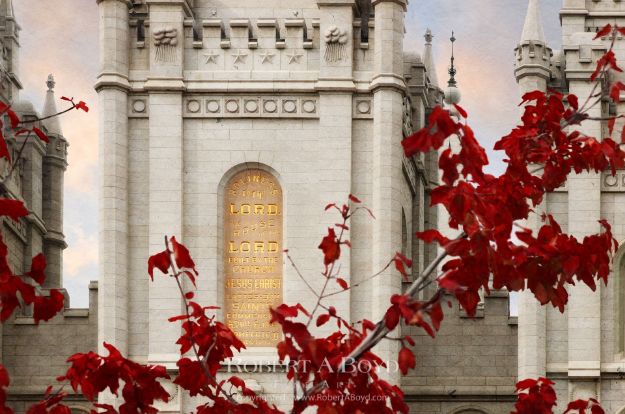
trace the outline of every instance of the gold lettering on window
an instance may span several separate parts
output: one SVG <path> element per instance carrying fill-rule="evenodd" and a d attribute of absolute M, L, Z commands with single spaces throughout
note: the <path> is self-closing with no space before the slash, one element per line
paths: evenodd
<path fill-rule="evenodd" d="M 283 197 L 280 185 L 273 175 L 261 170 L 253 169 L 238 173 L 229 181 L 226 187 L 224 205 L 224 271 L 225 275 L 224 298 L 225 322 L 248 347 L 273 347 L 281 340 L 281 331 L 278 325 L 269 325 L 270 317 L 269 308 L 277 306 L 283 302 L 283 261 L 282 250 L 283 226 Z"/>

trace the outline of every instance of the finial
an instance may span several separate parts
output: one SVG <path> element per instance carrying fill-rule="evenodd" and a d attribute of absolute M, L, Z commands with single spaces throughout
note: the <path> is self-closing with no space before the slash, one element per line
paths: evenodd
<path fill-rule="evenodd" d="M 54 88 L 56 83 L 52 74 L 50 74 L 47 79 L 46 85 L 47 85 L 49 91 L 53 91 Z"/>
<path fill-rule="evenodd" d="M 457 83 L 455 79 L 455 75 L 457 74 L 457 71 L 454 65 L 455 58 L 454 55 L 454 44 L 456 40 L 456 39 L 454 35 L 454 31 L 452 31 L 452 35 L 450 39 L 451 43 L 451 64 L 448 72 L 450 76 L 450 78 L 448 82 L 448 86 L 456 86 Z"/>
<path fill-rule="evenodd" d="M 542 22 L 540 10 L 540 0 L 528 0 L 527 12 L 521 37 L 521 43 L 530 41 L 546 43 Z"/>
<path fill-rule="evenodd" d="M 427 28 L 426 32 L 424 36 L 424 37 L 426 41 L 426 45 L 431 45 L 433 39 L 433 35 L 431 29 L 429 28 Z"/>

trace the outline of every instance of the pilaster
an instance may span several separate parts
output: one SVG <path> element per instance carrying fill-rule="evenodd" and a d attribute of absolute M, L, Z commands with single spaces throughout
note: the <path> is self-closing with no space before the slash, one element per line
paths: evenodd
<path fill-rule="evenodd" d="M 568 335 L 569 375 L 571 379 L 584 380 L 587 384 L 583 387 L 577 387 L 574 381 L 570 383 L 572 400 L 588 396 L 580 394 L 582 388 L 587 394 L 593 383 L 595 388 L 591 392 L 595 398 L 598 392 L 596 383 L 592 382 L 588 383 L 588 379 L 598 379 L 600 375 L 601 353 L 601 289 L 600 285 L 594 293 L 584 284 L 579 283 L 569 289 L 568 320 Z M 581 240 L 585 235 L 597 233 L 600 229 L 601 193 L 600 174 L 592 173 L 585 173 L 577 175 L 571 175 L 568 181 L 569 209 L 568 213 L 569 221 L 569 233 Z M 569 85 L 571 93 L 575 94 L 583 99 L 590 94 L 593 85 L 586 81 L 571 81 Z M 601 137 L 601 128 L 598 122 L 586 122 L 580 128 L 583 133 L 590 136 Z M 589 109 L 589 117 L 599 117 L 601 113 L 600 105 Z"/>
<path fill-rule="evenodd" d="M 43 219 L 47 230 L 44 239 L 44 251 L 47 262 L 46 272 L 47 278 L 44 287 L 55 288 L 62 287 L 62 267 L 63 250 L 67 247 L 63 230 L 64 175 L 67 167 L 66 155 L 68 143 L 61 135 L 49 135 L 50 141 L 47 145 L 47 152 L 43 159 L 42 171 Z"/>
<path fill-rule="evenodd" d="M 530 291 L 525 291 L 519 294 L 518 313 L 518 379 L 546 377 L 547 353 L 547 309 L 539 303 Z M 546 92 L 549 76 L 548 61 L 543 60 L 543 54 L 546 45 L 540 44 L 538 56 L 531 54 L 530 49 L 536 46 L 521 42 L 517 49 L 517 66 L 515 73 L 521 96 L 528 92 L 537 90 Z M 535 209 L 535 213 L 531 214 L 523 225 L 532 230 L 536 235 L 541 227 L 541 214 L 547 210 L 546 199 Z M 521 115 L 525 109 L 521 108 Z"/>
<path fill-rule="evenodd" d="M 106 355 L 107 351 L 103 347 L 104 342 L 114 344 L 124 355 L 128 352 L 127 294 L 128 267 L 127 263 L 128 247 L 128 131 L 127 109 L 128 99 L 126 87 L 128 81 L 128 11 L 128 3 L 117 0 L 99 0 L 100 26 L 100 54 L 101 70 L 96 87 L 99 97 L 100 220 L 99 249 L 100 274 L 98 296 L 99 307 L 98 316 L 98 336 L 99 352 Z M 114 397 L 108 393 L 104 393 L 99 396 L 99 403 L 114 403 Z"/>
<path fill-rule="evenodd" d="M 325 87 L 336 90 L 337 85 L 340 89 L 344 89 L 346 85 L 350 88 L 354 89 L 353 78 L 353 58 L 354 53 L 353 30 L 354 10 L 356 6 L 355 0 L 318 0 L 317 2 L 320 12 L 320 66 L 319 77 L 322 90 Z"/>
<path fill-rule="evenodd" d="M 374 82 L 372 89 L 374 93 L 373 116 L 373 159 L 372 168 L 373 186 L 372 190 L 373 208 L 376 218 L 373 224 L 372 257 L 373 272 L 381 270 L 401 247 L 401 235 L 402 235 L 400 190 L 402 175 L 403 104 L 405 85 L 403 78 L 403 42 L 405 2 L 379 0 L 373 2 L 375 9 Z M 373 281 L 372 316 L 375 321 L 381 319 L 390 304 L 389 297 L 401 291 L 401 277 L 395 270 L 389 269 Z M 375 349 L 384 360 L 395 360 L 399 347 L 395 341 L 385 341 Z M 392 372 L 389 379 L 399 381 L 398 374 Z"/>
<path fill-rule="evenodd" d="M 346 198 L 351 192 L 352 164 L 352 95 L 355 88 L 353 80 L 353 25 L 355 0 L 317 0 L 320 13 L 320 69 L 318 86 L 319 94 L 319 136 L 327 150 L 327 155 L 337 160 L 341 170 L 331 169 L 319 172 L 323 181 L 331 182 L 336 191 L 338 200 Z M 350 249 L 342 250 L 341 277 L 350 283 L 351 276 Z M 346 319 L 350 321 L 350 304 L 347 296 L 343 296 L 333 304 Z"/>
<path fill-rule="evenodd" d="M 547 373 L 547 308 L 539 303 L 532 292 L 528 290 L 519 294 L 518 303 L 518 380 L 533 378 L 546 377 Z M 546 197 L 541 204 L 535 207 L 535 211 L 522 225 L 532 230 L 536 236 L 542 224 L 541 218 L 542 214 L 548 211 Z"/>
<path fill-rule="evenodd" d="M 183 24 L 185 13 L 185 2 L 148 1 L 150 24 L 149 40 L 150 44 L 150 71 L 146 88 L 149 93 L 149 248 L 151 253 L 164 250 L 164 236 L 176 236 L 179 242 L 184 242 L 182 223 L 183 199 L 183 121 L 182 98 L 183 46 Z M 174 279 L 161 276 L 154 279 L 149 286 L 149 349 L 148 362 L 174 366 L 179 356 L 179 349 L 176 342 L 180 335 L 180 325 L 168 323 L 168 318 L 184 312 L 181 297 Z"/>

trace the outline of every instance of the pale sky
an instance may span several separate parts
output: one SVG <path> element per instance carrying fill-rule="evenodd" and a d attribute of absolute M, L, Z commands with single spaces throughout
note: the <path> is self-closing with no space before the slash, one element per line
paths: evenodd
<path fill-rule="evenodd" d="M 88 103 L 91 109 L 89 114 L 74 112 L 62 118 L 63 131 L 70 144 L 65 186 L 65 232 L 69 246 L 64 255 L 64 285 L 70 291 L 72 307 L 86 307 L 88 302 L 88 282 L 98 278 L 98 243 L 97 95 L 93 89 L 98 69 L 98 18 L 96 0 L 13 0 L 18 21 L 23 29 L 20 36 L 21 50 L 21 66 L 19 76 L 25 88 L 20 97 L 32 101 L 36 108 L 42 108 L 47 75 L 51 73 L 55 75 L 57 96 L 73 96 Z M 483 145 L 490 150 L 497 138 L 507 133 L 517 123 L 519 95 L 513 75 L 514 61 L 514 48 L 519 41 L 528 0 L 411 0 L 406 23 L 406 50 L 422 52 L 426 27 L 434 32 L 434 49 L 440 86 L 446 84 L 450 50 L 449 38 L 453 29 L 457 38 L 456 47 L 457 78 L 463 97 L 461 104 L 469 113 L 469 119 Z M 555 50 L 560 47 L 558 14 L 562 0 L 542 0 L 543 23 L 548 41 Z M 500 159 L 489 152 L 493 163 L 492 172 L 499 172 L 502 167 Z"/>

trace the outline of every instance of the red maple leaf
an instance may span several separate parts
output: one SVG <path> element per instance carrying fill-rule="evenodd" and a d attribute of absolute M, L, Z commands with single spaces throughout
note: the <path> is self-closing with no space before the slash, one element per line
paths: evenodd
<path fill-rule="evenodd" d="M 340 244 L 336 236 L 335 232 L 333 228 L 328 228 L 328 235 L 323 238 L 321 244 L 317 247 L 321 249 L 324 255 L 324 263 L 326 267 L 338 260 L 341 252 L 340 248 Z"/>
<path fill-rule="evenodd" d="M 398 357 L 398 364 L 401 371 L 403 375 L 406 375 L 410 369 L 414 369 L 416 366 L 416 361 L 415 357 L 413 353 L 409 348 L 403 347 L 400 351 Z"/>
<path fill-rule="evenodd" d="M 49 139 L 47 135 L 41 130 L 39 128 L 33 127 L 32 131 L 36 134 L 38 138 L 44 142 L 49 143 Z"/>
<path fill-rule="evenodd" d="M 47 321 L 51 319 L 64 309 L 64 303 L 65 297 L 61 292 L 53 288 L 50 292 L 50 296 L 36 296 L 33 303 L 34 306 L 33 311 L 33 318 L 37 324 L 41 321 Z"/>
<path fill-rule="evenodd" d="M 184 274 L 188 276 L 192 283 L 195 285 L 195 278 L 198 274 L 195 265 L 187 248 L 183 245 L 177 242 L 176 237 L 171 237 L 171 239 L 173 254 L 176 265 L 179 269 L 183 270 Z"/>
<path fill-rule="evenodd" d="M 148 262 L 148 273 L 153 281 L 153 273 L 155 268 L 159 269 L 163 274 L 167 274 L 171 265 L 170 253 L 168 251 L 164 251 L 149 257 Z"/>
<path fill-rule="evenodd" d="M 19 218 L 24 217 L 29 215 L 29 213 L 25 206 L 23 202 L 18 200 L 4 198 L 0 198 L 0 216 L 7 216 L 11 218 L 15 221 L 19 221 Z"/>
<path fill-rule="evenodd" d="M 30 277 L 34 280 L 40 285 L 44 284 L 46 277 L 45 272 L 46 264 L 46 260 L 44 255 L 40 253 L 32 259 L 31 266 L 31 270 L 25 274 Z"/>
<path fill-rule="evenodd" d="M 82 110 L 85 112 L 89 112 L 89 109 L 86 103 L 80 100 L 78 104 L 75 104 L 75 108 L 81 110 Z"/>

